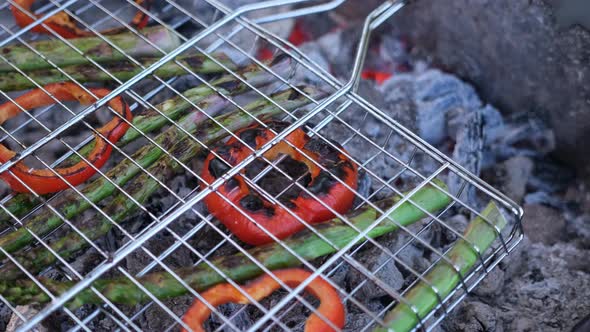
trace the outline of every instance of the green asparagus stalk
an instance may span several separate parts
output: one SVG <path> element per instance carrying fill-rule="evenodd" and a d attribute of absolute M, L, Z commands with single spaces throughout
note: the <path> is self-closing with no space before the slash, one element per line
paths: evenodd
<path fill-rule="evenodd" d="M 264 273 L 254 260 L 271 270 L 290 267 L 301 266 L 301 260 L 280 244 L 273 243 L 248 250 L 248 256 L 242 253 L 216 258 L 210 262 L 235 282 L 242 282 Z M 348 245 L 358 236 L 359 232 L 340 219 L 336 218 L 330 221 L 314 226 L 317 232 L 327 239 L 327 242 L 310 230 L 303 231 L 284 240 L 284 244 L 305 260 L 313 260 L 331 254 Z M 394 231 L 401 225 L 407 226 L 426 216 L 415 204 L 432 213 L 445 207 L 450 203 L 450 198 L 435 186 L 429 185 L 419 190 L 411 196 L 412 203 L 405 201 L 389 214 L 389 219 L 385 219 L 368 233 L 368 237 L 375 238 Z M 149 301 L 150 297 L 128 279 L 120 278 L 99 280 L 92 285 L 108 299 L 115 303 L 131 305 Z M 0 280 L 0 294 L 7 300 L 16 304 L 44 303 L 52 300 L 30 280 L 21 279 L 16 281 Z M 160 299 L 170 298 L 187 294 L 188 290 L 167 272 L 156 272 L 139 278 L 139 282 L 156 297 Z M 197 266 L 182 268 L 174 272 L 196 291 L 202 291 L 216 284 L 225 282 L 225 279 L 207 264 L 202 263 Z M 347 216 L 349 222 L 362 231 L 367 229 L 381 215 L 374 209 L 368 206 Z M 100 304 L 103 300 L 90 290 L 84 290 L 75 296 L 68 306 L 73 309 L 86 304 Z M 62 294 L 74 285 L 74 282 L 60 282 L 45 278 L 38 279 L 54 294 Z M 400 200 L 395 197 L 378 202 L 379 206 L 386 209 Z M 447 188 L 442 182 L 436 181 L 437 187 Z"/>
<path fill-rule="evenodd" d="M 85 64 L 68 66 L 60 68 L 72 78 L 80 83 L 93 82 L 102 82 L 113 81 L 112 75 L 123 82 L 129 80 L 142 71 L 141 67 L 134 64 L 129 61 L 122 60 L 115 63 L 108 63 L 103 65 L 104 69 L 100 69 L 92 64 Z M 27 72 L 25 76 L 18 72 L 5 72 L 0 77 L 0 90 L 5 92 L 23 90 L 36 87 L 35 82 L 40 85 L 46 85 L 52 83 L 68 81 L 71 79 L 57 69 L 44 69 Z M 218 73 L 224 71 L 223 67 L 201 54 L 178 57 L 177 61 L 194 72 L 202 74 Z M 153 73 L 160 78 L 165 79 L 177 76 L 189 74 L 186 70 L 173 61 L 169 61 Z M 216 53 L 215 58 L 225 66 L 229 68 L 235 69 L 233 64 L 228 57 L 221 53 Z M 139 60 L 143 67 L 147 67 L 155 63 L 159 59 L 155 58 L 143 58 Z"/>
<path fill-rule="evenodd" d="M 182 166 L 171 158 L 164 156 L 146 170 L 156 178 L 156 180 L 144 173 L 136 177 L 126 185 L 126 193 L 131 196 L 140 204 L 144 204 L 154 192 L 161 188 L 157 180 L 164 181 L 172 174 L 182 170 Z M 237 111 L 217 118 L 218 123 L 233 131 L 254 121 L 252 117 L 264 119 L 278 114 L 282 111 L 267 101 L 261 99 L 252 103 L 244 108 L 250 113 L 250 117 Z M 37 273 L 56 262 L 57 257 L 43 247 L 37 247 L 27 252 L 15 255 L 15 259 L 32 273 Z M 51 248 L 63 258 L 68 259 L 76 252 L 88 246 L 88 242 L 77 232 L 70 232 L 63 237 L 50 244 Z M 123 193 L 119 193 L 104 210 L 105 214 L 117 222 L 121 222 L 140 207 Z M 184 136 L 168 151 L 184 164 L 205 148 L 187 136 Z M 105 235 L 112 227 L 112 222 L 105 218 L 94 218 L 85 221 L 79 225 L 80 230 L 92 241 Z M 211 121 L 206 121 L 203 126 L 206 130 L 198 131 L 197 135 L 200 141 L 208 144 L 226 136 L 228 132 Z M 308 103 L 307 99 L 301 96 L 293 99 L 292 90 L 287 90 L 271 96 L 275 101 L 287 109 L 292 110 Z M 0 274 L 4 280 L 14 280 L 22 276 L 22 271 L 11 263 L 6 263 L 0 270 Z M 308 92 L 313 96 L 319 97 L 318 93 L 308 88 Z"/>
<path fill-rule="evenodd" d="M 487 250 L 497 237 L 497 233 L 495 227 L 500 230 L 506 226 L 507 222 L 494 202 L 490 202 L 487 207 L 481 214 L 491 225 L 479 216 L 470 223 L 464 235 L 466 241 L 462 239 L 458 241 L 446 256 L 455 268 L 442 259 L 424 278 L 431 286 L 422 281 L 413 287 L 404 297 L 407 302 L 398 304 L 385 317 L 386 328 L 378 328 L 374 331 L 392 331 L 399 332 L 412 330 L 418 323 L 418 319 L 411 306 L 415 308 L 419 317 L 424 318 L 438 303 L 438 296 L 444 299 L 460 282 L 459 276 L 455 269 L 456 267 L 462 275 L 466 275 L 478 261 L 478 255 L 473 246 L 477 247 L 482 253 Z M 433 292 L 433 287 L 437 289 L 437 293 Z"/>
<path fill-rule="evenodd" d="M 32 48 L 59 67 L 88 64 L 89 60 L 85 56 L 97 62 L 102 63 L 121 61 L 127 59 L 126 55 L 114 48 L 102 38 L 96 37 L 69 39 L 74 48 L 60 40 L 52 39 L 29 43 Z M 0 53 L 8 62 L 0 60 L 0 72 L 15 71 L 8 61 L 23 71 L 28 71 L 53 68 L 48 62 L 25 45 L 11 45 L 0 48 Z M 122 33 L 105 37 L 114 45 L 133 58 L 150 57 L 159 57 L 163 54 L 139 36 L 133 33 Z M 145 38 L 165 52 L 169 52 L 180 46 L 181 42 L 177 36 L 164 27 L 145 28 L 141 32 Z"/>
<path fill-rule="evenodd" d="M 126 158 L 106 173 L 106 177 L 101 177 L 95 180 L 85 187 L 81 192 L 87 199 L 83 199 L 72 189 L 65 190 L 62 195 L 52 202 L 52 206 L 57 209 L 64 218 L 70 219 L 91 207 L 90 202 L 96 203 L 112 195 L 116 190 L 116 185 L 123 186 L 143 169 L 154 163 L 164 154 L 163 150 L 151 144 L 147 144 L 131 156 L 135 163 Z M 31 243 L 34 239 L 29 230 L 39 236 L 44 236 L 58 227 L 63 223 L 62 219 L 50 210 L 46 210 L 25 222 L 25 226 L 0 237 L 0 246 L 11 253 Z M 154 141 L 164 148 L 170 148 L 171 144 L 181 135 L 185 135 L 176 127 L 172 127 L 156 137 Z M 196 131 L 196 124 L 193 120 L 194 116 L 190 113 L 179 122 L 180 126 L 191 132 Z M 201 101 L 198 105 L 207 107 L 211 102 L 218 103 L 217 99 L 212 98 Z M 110 178 L 112 182 L 105 179 Z"/>
<path fill-rule="evenodd" d="M 122 138 L 116 143 L 121 148 L 145 134 L 156 131 L 169 123 L 167 119 L 176 120 L 192 108 L 191 102 L 197 104 L 216 92 L 206 85 L 202 85 L 188 90 L 183 93 L 184 98 L 179 96 L 168 100 L 156 106 L 159 112 L 148 112 L 134 116 L 133 123 L 137 130 L 131 127 Z M 22 217 L 40 203 L 33 195 L 19 194 L 3 205 L 11 214 L 17 217 Z M 274 76 L 257 65 L 250 65 L 238 71 L 238 75 L 254 86 L 259 87 L 274 81 Z M 233 75 L 227 74 L 210 83 L 226 95 L 237 95 L 248 91 L 248 86 Z M 290 65 L 287 59 L 272 62 L 273 70 L 280 75 L 288 70 Z M 11 225 L 12 218 L 5 210 L 0 209 L 0 224 Z M 91 142 L 79 150 L 80 155 L 87 155 L 94 147 L 95 141 Z M 77 155 L 73 154 L 61 165 L 77 163 L 80 159 Z"/>
<path fill-rule="evenodd" d="M 156 162 L 161 156 L 165 154 L 163 150 L 149 143 L 140 149 L 131 157 L 135 162 L 128 159 L 124 160 L 107 172 L 105 177 L 101 177 L 92 182 L 80 192 L 86 199 L 81 198 L 74 190 L 68 190 L 53 202 L 52 206 L 59 211 L 64 218 L 71 219 L 91 207 L 91 203 L 96 203 L 112 195 L 117 190 L 116 185 L 123 186 L 145 168 Z M 63 220 L 51 211 L 44 211 L 26 222 L 24 226 L 0 237 L 0 247 L 10 253 L 20 249 L 32 242 L 34 238 L 30 232 L 42 237 L 63 224 Z M 172 148 L 173 144 L 183 138 L 185 134 L 175 126 L 173 126 L 155 138 L 155 142 L 167 150 Z M 197 117 L 198 113 L 189 114 L 179 121 L 179 126 L 184 128 L 188 133 L 196 133 L 198 128 Z M 228 130 L 233 131 L 251 123 L 252 119 L 248 114 L 241 114 L 240 118 L 227 126 Z M 282 94 L 292 98 L 287 100 L 292 101 L 300 99 L 306 99 L 293 90 L 287 90 Z M 218 104 L 220 97 L 215 95 L 216 98 L 207 99 L 200 102 L 204 109 L 209 108 L 209 104 Z M 212 142 L 221 138 L 212 134 L 205 137 Z M 208 126 L 214 126 L 208 121 Z M 267 104 L 257 106 L 261 108 Z M 264 100 L 265 104 L 271 102 Z"/>

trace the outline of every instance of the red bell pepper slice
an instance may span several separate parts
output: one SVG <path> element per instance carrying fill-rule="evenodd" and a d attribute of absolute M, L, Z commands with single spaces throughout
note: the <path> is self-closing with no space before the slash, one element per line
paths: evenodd
<path fill-rule="evenodd" d="M 16 164 L 4 173 L 0 174 L 0 178 L 7 182 L 14 191 L 27 193 L 31 191 L 22 183 L 18 179 L 25 183 L 30 189 L 38 194 L 44 194 L 57 192 L 69 187 L 68 183 L 74 187 L 88 179 L 97 172 L 89 163 L 98 169 L 102 167 L 108 159 L 113 148 L 106 140 L 95 134 L 95 146 L 86 158 L 87 162 L 83 160 L 72 166 L 52 170 L 46 169 L 37 170 L 28 168 L 22 161 Z M 0 105 L 0 125 L 20 113 L 24 109 L 29 109 L 54 104 L 55 100 L 41 89 L 35 89 L 14 99 L 14 102 L 8 102 Z M 107 104 L 121 116 L 115 118 L 98 130 L 107 140 L 114 144 L 125 134 L 132 119 L 132 115 L 128 106 L 119 95 Z M 77 101 L 84 105 L 94 103 L 97 99 L 75 83 L 66 82 L 46 85 L 44 89 L 55 98 L 61 101 Z M 0 143 L 0 163 L 4 163 L 13 158 L 16 154 Z M 107 89 L 91 88 L 89 89 L 98 99 L 105 96 L 111 92 Z M 63 177 L 65 181 L 58 177 L 56 173 Z"/>
<path fill-rule="evenodd" d="M 342 329 L 345 323 L 345 311 L 344 306 L 337 292 L 327 281 L 318 276 L 304 289 L 320 300 L 320 305 L 316 310 L 320 315 L 314 313 L 306 320 L 305 332 L 336 331 L 326 320 L 331 322 L 337 329 Z M 227 303 L 250 304 L 249 300 L 243 293 L 247 294 L 257 301 L 261 300 L 270 295 L 281 286 L 274 278 L 266 274 L 240 287 L 241 291 L 229 283 L 219 284 L 200 294 L 209 305 L 215 307 Z M 211 310 L 202 300 L 196 300 L 184 315 L 183 320 L 193 332 L 204 331 L 203 323 L 211 315 Z M 304 269 L 292 268 L 272 271 L 273 275 L 289 287 L 296 287 L 312 275 Z"/>
<path fill-rule="evenodd" d="M 61 36 L 68 39 L 75 38 L 93 36 L 93 32 L 84 30 L 78 27 L 75 21 L 71 16 L 64 12 L 60 12 L 46 19 L 43 23 L 56 33 Z M 22 10 L 13 5 L 10 8 L 18 26 L 23 27 L 33 23 L 39 16 L 30 16 L 25 11 L 31 13 L 31 8 L 35 0 L 14 0 L 14 2 L 20 6 Z M 138 29 L 142 29 L 148 24 L 149 16 L 140 9 L 131 21 L 131 25 Z M 51 32 L 42 25 L 39 25 L 30 30 L 38 33 L 51 34 Z M 151 0 L 134 0 L 137 4 L 142 5 L 148 11 L 151 4 Z M 121 32 L 125 28 L 115 28 L 99 32 L 102 34 L 112 34 Z"/>
<path fill-rule="evenodd" d="M 334 214 L 330 209 L 342 214 L 349 210 L 354 200 L 354 191 L 357 187 L 357 166 L 348 157 L 321 139 L 309 137 L 302 129 L 297 129 L 285 138 L 292 146 L 282 141 L 265 153 L 264 157 L 270 161 L 282 154 L 288 155 L 295 160 L 304 163 L 308 168 L 312 180 L 305 186 L 307 190 L 314 194 L 316 198 L 303 191 L 295 198 L 290 200 L 285 204 L 293 214 L 281 206 L 272 203 L 252 189 L 243 178 L 245 170 L 212 193 L 206 196 L 204 201 L 209 211 L 243 242 L 254 245 L 259 245 L 272 242 L 272 239 L 261 227 L 281 240 L 305 228 L 305 226 L 297 217 L 310 224 L 320 223 L 333 218 Z M 271 130 L 260 126 L 251 126 L 235 133 L 251 147 L 246 146 L 233 136 L 225 145 L 209 155 L 205 161 L 201 176 L 206 185 L 212 183 L 228 169 L 242 161 L 251 154 L 251 148 L 259 148 L 275 136 Z M 288 124 L 275 121 L 266 123 L 269 127 L 279 131 Z M 310 159 L 298 151 L 294 147 L 305 153 Z M 323 166 L 327 171 L 320 168 L 318 164 Z M 343 182 L 336 180 L 335 175 Z M 258 224 L 252 223 L 252 219 Z"/>

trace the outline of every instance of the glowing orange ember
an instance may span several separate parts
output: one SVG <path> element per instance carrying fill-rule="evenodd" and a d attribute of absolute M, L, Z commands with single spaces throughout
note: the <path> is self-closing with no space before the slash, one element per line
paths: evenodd
<path fill-rule="evenodd" d="M 288 39 L 290 43 L 291 43 L 296 46 L 300 45 L 308 41 L 312 38 L 310 34 L 303 28 L 303 23 L 299 20 L 295 22 L 293 29 Z"/>
<path fill-rule="evenodd" d="M 366 80 L 374 80 L 377 84 L 381 85 L 382 84 L 391 77 L 393 76 L 393 74 L 388 72 L 377 71 L 373 70 L 365 70 L 361 73 L 361 77 Z"/>

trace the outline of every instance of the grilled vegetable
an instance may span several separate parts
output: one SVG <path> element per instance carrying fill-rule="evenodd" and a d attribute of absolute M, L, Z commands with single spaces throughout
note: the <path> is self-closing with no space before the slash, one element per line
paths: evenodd
<path fill-rule="evenodd" d="M 92 64 L 84 64 L 62 67 L 61 71 L 57 69 L 50 69 L 36 70 L 28 72 L 24 75 L 18 72 L 6 72 L 0 75 L 0 90 L 7 92 L 21 90 L 36 87 L 36 84 L 43 85 L 59 82 L 74 80 L 79 83 L 94 82 L 107 82 L 119 80 L 124 82 L 132 78 L 138 74 L 144 69 L 140 66 L 147 67 L 159 60 L 156 58 L 143 58 L 138 60 L 141 64 L 141 66 L 133 64 L 129 61 L 121 61 L 114 63 L 107 63 L 102 65 L 103 70 Z M 203 74 L 218 73 L 224 70 L 219 64 L 201 54 L 186 56 L 178 57 L 175 61 L 171 61 L 164 64 L 155 71 L 154 75 L 162 79 L 167 79 L 176 76 L 187 75 L 191 73 L 176 63 L 182 64 L 187 69 L 198 74 Z M 235 67 L 226 55 L 222 53 L 217 53 L 213 55 L 215 59 L 225 66 L 232 69 Z"/>
<path fill-rule="evenodd" d="M 93 36 L 94 33 L 79 28 L 73 18 L 65 12 L 59 12 L 42 22 L 51 29 L 47 30 L 44 26 L 40 25 L 35 26 L 31 31 L 47 34 L 52 34 L 50 30 L 65 38 L 73 38 Z M 30 24 L 40 17 L 31 13 L 31 8 L 36 0 L 13 0 L 17 6 L 11 5 L 10 8 L 18 26 L 25 27 Z M 145 27 L 149 20 L 149 16 L 140 9 L 129 24 L 137 29 L 141 29 Z M 125 26 L 121 28 L 116 28 L 100 32 L 102 35 L 117 33 L 125 30 Z M 134 0 L 138 5 L 142 5 L 147 12 L 152 1 L 140 0 Z"/>
<path fill-rule="evenodd" d="M 281 239 L 293 234 L 306 227 L 297 217 L 310 224 L 322 222 L 334 217 L 332 209 L 342 214 L 351 208 L 357 183 L 357 167 L 351 160 L 323 140 L 309 137 L 302 129 L 296 129 L 284 139 L 293 145 L 290 145 L 283 140 L 271 148 L 263 157 L 271 161 L 281 155 L 286 155 L 306 165 L 310 174 L 310 180 L 305 186 L 316 198 L 303 191 L 295 197 L 289 197 L 285 204 L 289 210 L 270 202 L 251 189 L 244 179 L 245 169 L 240 176 L 236 176 L 215 192 L 207 196 L 204 200 L 210 212 L 241 240 L 249 244 L 258 245 L 274 241 L 264 230 Z M 252 149 L 260 148 L 275 136 L 273 132 L 281 132 L 289 124 L 275 121 L 267 123 L 268 128 L 257 125 L 235 133 L 246 145 L 233 136 L 224 146 L 208 156 L 203 167 L 202 178 L 208 185 L 224 174 L 230 167 L 239 163 L 251 154 Z M 337 174 L 338 179 L 329 173 Z"/>
<path fill-rule="evenodd" d="M 440 299 L 444 299 L 460 282 L 460 275 L 465 276 L 479 260 L 478 250 L 480 254 L 486 251 L 498 236 L 498 231 L 503 229 L 507 222 L 494 202 L 490 202 L 486 208 L 481 214 L 485 219 L 477 217 L 470 223 L 464 235 L 465 240 L 460 239 L 446 255 L 448 262 L 441 259 L 429 273 L 417 284 L 404 296 L 406 303 L 400 303 L 391 311 L 385 317 L 386 328 L 380 328 L 375 331 L 390 331 L 399 332 L 412 330 L 418 323 L 418 317 L 423 318 L 437 305 Z"/>
<path fill-rule="evenodd" d="M 100 169 L 108 159 L 113 147 L 105 140 L 115 144 L 125 133 L 129 127 L 129 123 L 132 119 L 131 111 L 120 95 L 119 96 L 109 101 L 108 105 L 117 112 L 120 117 L 116 117 L 106 125 L 97 130 L 105 139 L 95 133 L 95 145 L 86 158 L 86 161 L 80 161 L 71 167 L 57 168 L 52 171 L 48 169 L 38 170 L 31 169 L 22 162 L 17 163 L 6 172 L 0 174 L 0 178 L 7 182 L 13 190 L 22 193 L 31 190 L 39 194 L 44 194 L 56 192 L 69 188 L 68 184 L 76 186 L 86 181 Z M 46 92 L 38 88 L 14 99 L 14 102 L 6 102 L 0 106 L 0 124 L 20 113 L 23 109 L 28 110 L 32 108 L 50 105 L 55 103 L 54 98 L 60 101 L 77 101 L 83 104 L 91 104 L 110 93 L 108 89 L 89 89 L 96 98 L 75 83 L 57 83 L 44 86 Z M 0 162 L 4 163 L 15 157 L 16 153 L 0 144 Z"/>
<path fill-rule="evenodd" d="M 250 304 L 250 299 L 243 294 L 249 295 L 254 301 L 260 301 L 282 287 L 275 279 L 279 280 L 289 287 L 295 287 L 309 278 L 312 274 L 305 270 L 297 268 L 271 271 L 275 278 L 267 274 L 249 282 L 239 290 L 229 283 L 219 284 L 200 294 L 205 302 L 198 300 L 190 307 L 182 319 L 192 331 L 204 331 L 203 323 L 211 315 L 211 310 L 207 304 L 214 307 L 228 303 Z M 332 325 L 341 330 L 345 323 L 345 308 L 337 292 L 327 281 L 320 277 L 316 277 L 304 289 L 320 300 L 320 305 L 316 310 L 320 315 L 313 313 L 307 320 L 305 326 L 305 332 L 326 331 L 335 331 Z M 325 321 L 331 321 L 331 325 Z"/>
<path fill-rule="evenodd" d="M 235 131 L 249 125 L 254 121 L 254 116 L 264 119 L 283 111 L 274 106 L 270 101 L 261 99 L 245 107 L 249 113 L 235 112 L 220 116 L 214 120 L 208 120 L 200 124 L 204 117 L 199 113 L 187 115 L 179 124 L 189 131 L 195 133 L 198 140 L 204 144 L 210 144 L 224 137 L 229 134 L 227 130 Z M 138 204 L 144 204 L 154 192 L 161 188 L 159 181 L 164 181 L 173 173 L 183 169 L 180 165 L 171 158 L 165 157 L 154 162 L 147 170 L 153 177 L 143 173 L 129 183 L 126 190 L 137 202 L 135 202 L 123 193 L 117 193 L 105 210 L 106 214 L 116 221 L 120 221 L 138 209 Z M 155 139 L 166 149 L 181 162 L 187 162 L 203 149 L 202 145 L 186 135 L 180 133 L 176 128 L 172 128 Z M 39 271 L 52 264 L 57 260 L 54 254 L 43 247 L 39 247 L 15 256 L 16 260 L 30 271 Z M 77 232 L 72 232 L 50 244 L 51 248 L 65 259 L 70 257 L 79 250 L 89 245 L 83 236 Z M 113 226 L 110 220 L 99 218 L 95 218 L 78 224 L 79 230 L 92 240 L 105 235 Z M 293 96 L 293 90 L 286 90 L 272 95 L 273 100 L 287 109 L 291 110 L 306 104 L 310 101 L 301 95 L 294 99 L 287 99 Z M 69 213 L 80 212 L 88 208 L 88 204 L 78 207 L 77 202 L 84 201 L 78 196 L 55 207 Z M 15 279 L 21 276 L 21 270 L 10 262 L 0 269 L 0 274 L 5 280 Z M 35 223 L 27 223 L 36 233 L 45 232 L 50 228 L 40 219 L 35 218 Z M 104 196 L 105 190 L 114 193 L 112 189 L 108 188 L 96 193 L 85 188 L 82 192 L 92 199 Z M 52 212 L 40 214 L 51 222 L 51 227 L 56 227 L 61 220 L 54 218 Z M 28 233 L 25 229 L 19 229 L 14 236 L 24 242 Z M 303 88 L 307 93 L 315 98 L 321 98 L 322 94 L 311 88 Z M 4 248 L 16 248 L 13 238 Z M 119 179 L 113 170 L 106 175 Z M 99 179 L 100 183 L 106 183 L 103 179 Z M 144 149 L 144 153 L 152 150 Z M 115 170 L 121 167 L 117 166 Z"/>
<path fill-rule="evenodd" d="M 91 60 L 101 64 L 127 60 L 127 55 L 136 59 L 144 57 L 161 57 L 163 53 L 173 51 L 181 44 L 179 37 L 166 28 L 161 26 L 147 28 L 140 31 L 140 35 L 133 33 L 123 33 L 106 36 L 108 42 L 98 37 L 87 37 L 70 40 L 69 45 L 60 40 L 55 39 L 32 42 L 27 45 L 10 45 L 0 48 L 0 53 L 7 61 L 0 61 L 0 72 L 16 71 L 11 64 L 24 71 L 61 68 L 73 65 L 90 64 Z M 29 48 L 30 47 L 42 54 L 43 58 Z M 162 50 L 160 51 L 149 43 L 153 43 Z"/>
<path fill-rule="evenodd" d="M 145 134 L 156 131 L 169 124 L 169 119 L 175 121 L 192 109 L 192 104 L 198 104 L 206 98 L 213 96 L 217 93 L 210 86 L 203 85 L 184 92 L 182 96 L 175 97 L 155 106 L 158 111 L 150 111 L 143 114 L 136 115 L 133 120 L 134 128 L 130 128 L 117 144 L 121 148 Z M 212 81 L 212 85 L 225 95 L 237 95 L 243 93 L 249 89 L 248 85 L 241 80 L 245 80 L 252 86 L 258 87 L 268 84 L 273 81 L 274 76 L 256 65 L 250 65 L 238 71 L 238 77 L 228 74 Z M 19 194 L 3 205 L 7 211 L 17 217 L 23 216 L 41 202 L 32 195 Z M 290 65 L 288 59 L 278 60 L 268 64 L 270 64 L 275 72 L 280 75 L 286 72 Z M 12 217 L 2 209 L 0 209 L 0 222 L 11 224 Z M 80 149 L 79 153 L 86 156 L 94 147 L 93 141 Z M 80 161 L 77 155 L 73 154 L 66 161 L 69 165 Z M 215 98 L 210 101 L 216 101 L 217 107 L 223 106 L 220 98 Z M 211 102 L 207 101 L 201 107 L 210 107 Z"/>
<path fill-rule="evenodd" d="M 241 253 L 209 260 L 210 264 L 202 263 L 196 266 L 179 269 L 174 272 L 196 291 L 202 291 L 215 285 L 226 281 L 220 273 L 237 282 L 243 282 L 261 275 L 264 271 L 260 268 L 260 264 L 271 270 L 301 266 L 301 259 L 309 261 L 334 253 L 350 244 L 380 216 L 379 211 L 368 206 L 348 214 L 346 223 L 337 218 L 315 226 L 315 232 L 305 230 L 291 237 L 284 239 L 283 244 L 274 243 L 252 248 L 245 253 Z M 418 221 L 427 215 L 418 206 L 427 211 L 434 213 L 450 204 L 450 197 L 435 186 L 427 185 L 409 197 L 410 201 L 403 202 L 375 227 L 367 233 L 367 237 L 374 238 L 396 231 L 400 225 L 407 226 Z M 111 302 L 131 305 L 151 301 L 151 297 L 126 276 L 121 278 L 97 280 L 92 286 Z M 43 303 L 53 300 L 33 282 L 25 279 L 14 281 L 1 278 L 0 283 L 0 294 L 7 300 L 16 304 Z M 152 273 L 138 279 L 138 282 L 157 298 L 162 299 L 170 298 L 187 294 L 188 290 L 173 276 L 164 271 Z M 74 308 L 87 304 L 102 304 L 104 300 L 90 289 L 86 289 L 74 296 L 68 306 Z M 37 279 L 42 283 L 54 294 L 62 294 L 73 286 L 75 282 L 60 282 L 41 277 Z M 389 198 L 375 204 L 385 211 L 399 202 L 399 198 Z M 437 186 L 446 190 L 446 186 L 442 182 L 434 180 Z M 361 242 L 366 238 L 362 237 L 357 243 Z"/>

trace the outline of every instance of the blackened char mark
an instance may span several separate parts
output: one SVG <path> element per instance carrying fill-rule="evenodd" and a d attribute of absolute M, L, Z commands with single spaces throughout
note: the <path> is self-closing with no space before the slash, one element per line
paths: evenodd
<path fill-rule="evenodd" d="M 234 178 L 233 177 L 227 181 L 225 185 L 225 188 L 228 192 L 239 186 L 239 182 Z"/>
<path fill-rule="evenodd" d="M 232 153 L 235 149 L 239 149 L 241 145 L 241 143 L 237 142 L 236 143 L 229 145 L 223 145 L 216 149 L 215 151 L 217 155 L 231 165 L 234 165 L 236 161 L 235 157 Z"/>
<path fill-rule="evenodd" d="M 310 185 L 306 188 L 313 194 L 318 195 L 327 194 L 333 186 L 337 180 L 328 172 L 322 170 L 316 178 L 314 178 Z M 309 196 L 305 192 L 301 195 Z"/>
<path fill-rule="evenodd" d="M 328 166 L 331 164 L 335 164 L 340 161 L 340 152 L 331 145 L 321 139 L 311 139 L 304 145 L 304 149 L 315 153 L 319 156 L 320 162 L 323 166 Z M 336 146 L 340 146 L 336 143 L 332 142 Z"/>
<path fill-rule="evenodd" d="M 270 64 L 270 66 L 274 66 L 280 63 L 285 59 L 289 58 L 289 57 L 286 53 L 282 53 L 280 54 L 274 58 Z"/>
<path fill-rule="evenodd" d="M 292 210 L 296 208 L 297 208 L 297 206 L 294 202 L 290 200 L 287 200 L 282 202 L 286 207 Z"/>
<path fill-rule="evenodd" d="M 288 97 L 288 100 L 293 100 L 297 99 L 301 96 L 302 96 L 297 90 L 293 89 L 292 89 Z"/>
<path fill-rule="evenodd" d="M 246 176 L 249 178 L 253 178 L 257 176 L 261 173 L 262 169 L 263 170 L 270 165 L 265 161 L 261 159 L 257 158 L 248 165 L 245 169 Z"/>
<path fill-rule="evenodd" d="M 339 162 L 333 165 L 332 167 L 328 168 L 335 176 L 344 181 L 347 176 L 347 169 L 351 171 L 355 170 L 354 169 L 352 162 L 350 160 L 346 159 Z"/>
<path fill-rule="evenodd" d="M 111 64 L 108 68 L 111 72 L 114 71 L 122 71 L 120 72 L 127 71 L 133 71 L 137 69 L 138 67 L 130 62 L 128 61 L 121 61 Z M 91 68 L 95 69 L 95 67 L 93 66 L 81 66 L 76 69 L 84 71 L 84 68 Z"/>
<path fill-rule="evenodd" d="M 290 123 L 282 121 L 270 121 L 266 123 L 268 127 L 277 133 L 279 133 L 286 129 L 290 124 Z"/>
<path fill-rule="evenodd" d="M 257 137 L 262 135 L 263 134 L 260 128 L 250 128 L 244 130 L 240 132 L 239 137 L 242 140 L 250 147 L 255 150 L 257 145 L 256 140 Z"/>
<path fill-rule="evenodd" d="M 213 175 L 213 177 L 217 179 L 228 171 L 230 170 L 230 166 L 228 165 L 223 161 L 218 158 L 213 158 L 209 163 L 208 168 L 209 172 Z"/>
<path fill-rule="evenodd" d="M 237 79 L 233 79 L 228 81 L 216 84 L 217 87 L 220 88 L 227 90 L 225 91 L 234 92 L 239 88 L 241 83 Z"/>
<path fill-rule="evenodd" d="M 310 128 L 315 128 L 316 125 L 314 123 L 310 122 L 308 122 L 308 123 L 300 128 L 307 134 L 310 132 Z"/>
<path fill-rule="evenodd" d="M 241 206 L 249 211 L 254 212 L 261 210 L 264 206 L 262 199 L 256 195 L 251 194 L 244 197 L 240 200 L 240 204 Z"/>
<path fill-rule="evenodd" d="M 184 60 L 190 67 L 194 68 L 198 68 L 202 66 L 204 61 L 203 56 L 199 55 L 193 55 L 195 56 L 190 56 L 185 58 Z"/>
<path fill-rule="evenodd" d="M 262 210 L 268 217 L 272 217 L 275 213 L 274 208 L 270 207 L 265 207 L 263 200 L 259 196 L 255 194 L 251 194 L 246 196 L 240 200 L 240 205 L 245 209 L 251 212 L 258 212 Z"/>

